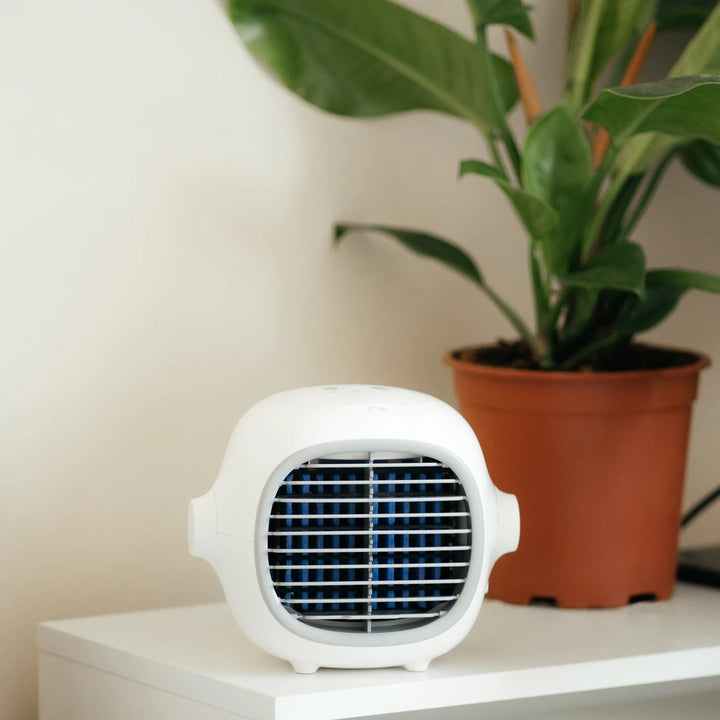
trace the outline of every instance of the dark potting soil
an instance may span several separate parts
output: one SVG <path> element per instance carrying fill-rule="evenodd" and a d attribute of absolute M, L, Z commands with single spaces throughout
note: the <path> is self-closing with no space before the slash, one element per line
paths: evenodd
<path fill-rule="evenodd" d="M 614 372 L 658 369 L 688 365 L 698 361 L 698 356 L 690 352 L 638 343 L 633 343 L 614 350 L 612 354 L 608 354 L 578 368 L 577 372 Z M 511 342 L 500 340 L 492 345 L 465 348 L 454 354 L 456 358 L 468 362 L 495 367 L 536 370 L 541 370 L 533 361 L 531 352 L 526 344 L 520 340 Z"/>

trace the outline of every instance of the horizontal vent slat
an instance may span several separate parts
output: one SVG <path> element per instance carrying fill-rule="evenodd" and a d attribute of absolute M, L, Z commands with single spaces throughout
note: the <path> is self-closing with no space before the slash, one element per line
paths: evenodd
<path fill-rule="evenodd" d="M 439 478 L 413 479 L 382 479 L 376 478 L 370 479 L 366 478 L 352 479 L 324 479 L 320 480 L 315 477 L 311 477 L 305 480 L 285 480 L 283 486 L 307 486 L 312 485 L 345 486 L 354 485 L 358 486 L 407 484 L 411 485 L 458 484 L 458 480 L 454 478 L 449 478 L 443 477 Z"/>
<path fill-rule="evenodd" d="M 303 619 L 324 620 L 371 620 L 375 621 L 428 618 L 436 618 L 446 614 L 444 611 L 431 612 L 403 613 L 391 613 L 379 611 L 372 614 L 354 614 L 350 615 L 330 614 L 317 614 L 303 613 Z"/>
<path fill-rule="evenodd" d="M 372 502 L 378 502 L 383 503 L 394 502 L 399 503 L 404 502 L 409 503 L 452 502 L 463 501 L 467 498 L 461 495 L 444 495 L 440 496 L 430 495 L 418 495 L 398 496 L 374 495 L 372 500 L 366 497 L 355 496 L 333 497 L 326 497 L 319 495 L 308 494 L 299 496 L 295 495 L 276 497 L 275 504 L 300 504 L 305 503 L 309 504 L 320 503 L 347 504 L 351 503 L 360 504 L 368 504 Z"/>
<path fill-rule="evenodd" d="M 297 598 L 281 599 L 282 605 L 289 605 L 302 604 L 306 605 L 327 604 L 347 604 L 366 605 L 378 603 L 418 603 L 439 602 L 455 600 L 460 596 L 455 594 L 453 595 L 439 595 L 384 597 L 363 598 L 317 598 L 317 597 L 302 599 Z"/>
<path fill-rule="evenodd" d="M 373 502 L 458 502 L 466 499 L 464 495 L 417 495 L 373 495 L 372 499 L 365 497 L 348 495 L 336 497 L 326 497 L 309 493 L 305 495 L 280 495 L 275 498 L 275 503 L 279 504 L 322 503 L 355 503 L 359 505 L 366 505 Z"/>
<path fill-rule="evenodd" d="M 376 469 L 380 468 L 384 471 L 389 471 L 396 468 L 403 470 L 410 468 L 439 468 L 450 469 L 441 462 L 426 461 L 408 461 L 374 460 L 372 463 L 368 461 L 328 462 L 323 462 L 307 463 L 300 466 L 295 472 L 299 472 L 310 470 L 315 471 L 329 469 L 367 469 L 372 468 Z"/>
<path fill-rule="evenodd" d="M 384 535 L 411 535 L 416 534 L 431 535 L 454 534 L 466 534 L 470 533 L 470 528 L 436 528 L 429 525 L 420 529 L 403 527 L 401 530 L 395 529 L 360 529 L 354 530 L 334 529 L 330 527 L 321 530 L 317 529 L 274 531 L 268 533 L 269 536 L 285 537 L 290 536 L 306 536 L 310 537 L 321 536 L 339 536 L 356 535 L 361 536 Z"/>
<path fill-rule="evenodd" d="M 398 569 L 440 567 L 465 567 L 469 566 L 469 562 L 444 562 L 430 563 L 424 562 L 418 563 L 415 562 L 411 563 L 397 563 L 347 564 L 293 565 L 270 565 L 268 569 L 273 570 L 302 569 L 303 570 L 334 570 L 357 569 Z"/>
<path fill-rule="evenodd" d="M 412 579 L 404 580 L 374 580 L 370 579 L 354 581 L 309 581 L 273 582 L 273 586 L 286 588 L 315 587 L 326 586 L 330 591 L 333 587 L 340 586 L 351 586 L 384 585 L 402 587 L 408 585 L 419 585 L 432 586 L 442 584 L 463 584 L 464 578 L 427 579 L 417 580 Z M 333 569 L 333 566 L 326 566 L 325 569 Z M 298 569 L 306 570 L 305 565 Z"/>
<path fill-rule="evenodd" d="M 372 554 L 385 553 L 395 553 L 399 554 L 416 553 L 424 553 L 466 551 L 471 549 L 471 545 L 451 545 L 447 546 L 426 546 L 391 548 L 372 548 Z M 361 548 L 315 548 L 311 549 L 303 548 L 270 548 L 268 553 L 277 555 L 292 554 L 337 554 L 341 555 L 353 553 L 357 553 L 368 554 L 369 550 L 366 546 Z"/>
<path fill-rule="evenodd" d="M 469 512 L 456 512 L 405 513 L 369 513 L 357 514 L 341 513 L 329 515 L 321 514 L 291 514 L 269 515 L 270 519 L 287 520 L 314 520 L 316 519 L 332 521 L 336 519 L 383 519 L 406 518 L 427 518 L 429 521 L 435 518 L 456 517 L 469 517 Z"/>

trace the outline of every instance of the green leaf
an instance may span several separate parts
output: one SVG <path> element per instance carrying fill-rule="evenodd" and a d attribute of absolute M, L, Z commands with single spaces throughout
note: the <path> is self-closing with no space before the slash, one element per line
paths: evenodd
<path fill-rule="evenodd" d="M 685 146 L 678 152 L 685 168 L 699 179 L 713 186 L 720 187 L 720 145 L 709 143 L 703 140 L 696 140 Z"/>
<path fill-rule="evenodd" d="M 660 0 L 655 12 L 655 18 L 658 24 L 658 29 L 667 30 L 684 28 L 696 29 L 703 23 L 717 4 L 717 0 Z"/>
<path fill-rule="evenodd" d="M 560 105 L 541 117 L 531 126 L 525 141 L 523 157 L 522 182 L 528 193 L 542 200 L 556 211 L 559 221 L 558 231 L 554 236 L 546 238 L 543 244 L 543 253 L 547 264 L 552 273 L 560 275 L 566 272 L 576 252 L 576 235 L 587 189 L 591 182 L 593 174 L 591 149 L 580 122 L 572 116 L 564 105 Z"/>
<path fill-rule="evenodd" d="M 689 43 L 669 73 L 669 77 L 675 77 L 703 74 L 720 75 L 720 3 L 717 3 L 705 22 Z M 640 172 L 644 172 L 654 160 L 672 150 L 679 144 L 685 142 L 687 138 L 669 136 L 656 133 L 650 133 L 637 137 L 631 138 L 624 150 L 616 166 L 615 182 L 622 183 L 625 177 Z"/>
<path fill-rule="evenodd" d="M 435 259 L 463 275 L 477 285 L 484 288 L 485 284 L 479 269 L 472 258 L 463 250 L 449 241 L 434 235 L 404 228 L 366 224 L 337 224 L 335 228 L 334 241 L 337 245 L 347 233 L 367 231 L 378 232 L 391 236 L 408 249 L 420 255 Z"/>
<path fill-rule="evenodd" d="M 605 0 L 598 29 L 594 39 L 594 46 L 591 64 L 587 80 L 589 87 L 593 87 L 602 72 L 635 34 L 641 22 L 647 5 L 647 0 Z"/>
<path fill-rule="evenodd" d="M 503 171 L 496 166 L 484 162 L 476 159 L 467 159 L 460 162 L 458 177 L 462 177 L 467 174 L 475 174 L 497 180 L 508 181 Z"/>
<path fill-rule="evenodd" d="M 501 122 L 483 66 L 482 53 L 476 45 L 449 28 L 388 0 L 365 0 L 358 2 L 343 0 L 230 0 L 230 13 L 237 31 L 252 54 L 270 69 L 293 92 L 321 109 L 344 116 L 361 117 L 377 116 L 413 110 L 433 110 L 468 120 L 488 135 Z M 516 84 L 510 63 L 494 55 L 494 62 L 502 99 L 514 102 Z"/>
<path fill-rule="evenodd" d="M 663 286 L 684 289 L 696 289 L 716 293 L 720 293 L 720 276 L 716 275 L 697 271 L 680 269 L 656 269 L 648 271 L 646 280 L 648 287 L 658 287 Z"/>
<path fill-rule="evenodd" d="M 429 257 L 439 261 L 469 279 L 485 293 L 530 347 L 539 354 L 540 348 L 536 347 L 537 341 L 519 314 L 490 287 L 486 283 L 476 264 L 467 253 L 449 241 L 431 234 L 403 228 L 363 224 L 336 224 L 334 242 L 338 244 L 346 234 L 357 231 L 374 231 L 386 234 L 397 240 L 406 248 L 422 256 Z"/>
<path fill-rule="evenodd" d="M 620 74 L 631 57 L 632 51 L 641 34 L 652 20 L 652 13 L 655 0 L 579 0 L 575 3 L 577 10 L 570 28 L 569 48 L 566 60 L 566 103 L 574 110 L 579 110 L 592 95 L 592 91 L 605 69 L 615 60 L 614 73 Z"/>
<path fill-rule="evenodd" d="M 541 199 L 530 193 L 509 183 L 500 170 L 496 167 L 478 160 L 462 160 L 460 166 L 459 175 L 474 174 L 490 178 L 496 183 L 511 201 L 519 217 L 527 229 L 530 236 L 536 239 L 542 238 L 554 232 L 558 226 L 558 216 L 554 209 Z"/>
<path fill-rule="evenodd" d="M 584 105 L 590 94 L 591 87 L 590 80 L 590 71 L 592 67 L 594 48 L 605 5 L 608 0 L 594 0 L 590 2 L 575 2 L 571 14 L 572 21 L 569 28 L 568 50 L 565 64 L 566 74 L 566 88 L 564 101 L 574 112 Z"/>
<path fill-rule="evenodd" d="M 567 274 L 560 279 L 564 285 L 605 290 L 620 290 L 630 292 L 642 298 L 645 291 L 645 260 L 644 253 L 641 247 L 635 243 L 629 242 L 624 242 L 617 245 L 608 246 L 602 249 L 584 265 L 582 269 L 575 272 Z"/>
<path fill-rule="evenodd" d="M 587 332 L 600 296 L 600 291 L 593 288 L 575 287 L 567 291 L 568 295 L 566 304 L 567 308 L 567 316 L 561 330 L 561 337 L 563 344 L 571 345 L 575 343 Z"/>
<path fill-rule="evenodd" d="M 688 44 L 682 54 L 669 73 L 669 77 L 677 77 L 696 74 L 720 74 L 720 3 L 716 3 L 715 7 L 699 30 Z"/>
<path fill-rule="evenodd" d="M 584 113 L 582 118 L 602 125 L 617 143 L 621 143 L 631 135 L 648 132 L 659 132 L 683 138 L 702 138 L 715 143 L 720 143 L 720 77 L 698 75 L 667 79 L 662 81 L 615 88 L 602 91 Z"/>
<path fill-rule="evenodd" d="M 720 293 L 720 276 L 690 270 L 674 269 L 654 269 L 646 273 L 646 292 L 644 297 L 635 301 L 619 319 L 614 330 L 626 336 L 649 330 L 664 320 L 675 308 L 681 297 L 690 289 L 697 289 L 716 293 Z"/>
<path fill-rule="evenodd" d="M 628 337 L 638 333 L 647 331 L 661 322 L 674 310 L 680 298 L 684 293 L 686 289 L 671 287 L 660 286 L 656 287 L 647 287 L 644 297 L 636 299 L 619 318 L 615 325 L 614 330 L 617 335 L 624 337 Z"/>
<path fill-rule="evenodd" d="M 534 39 L 533 27 L 528 13 L 529 7 L 520 0 L 466 0 L 468 6 L 473 18 L 476 27 L 483 28 L 493 24 L 511 26 L 529 38 Z"/>

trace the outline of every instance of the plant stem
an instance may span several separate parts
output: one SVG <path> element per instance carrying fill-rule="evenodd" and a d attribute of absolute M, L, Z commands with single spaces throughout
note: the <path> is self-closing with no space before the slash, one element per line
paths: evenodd
<path fill-rule="evenodd" d="M 558 322 L 560 315 L 567 304 L 570 293 L 568 288 L 566 287 L 560 291 L 554 304 L 549 310 L 547 323 L 548 322 L 550 328 L 554 328 Z"/>
<path fill-rule="evenodd" d="M 627 67 L 620 81 L 620 86 L 626 86 L 634 84 L 637 80 L 646 60 L 657 30 L 657 22 L 653 21 L 648 26 L 642 35 L 634 51 Z M 593 143 L 593 154 L 594 166 L 599 166 L 611 142 L 610 136 L 604 127 L 600 127 Z"/>
<path fill-rule="evenodd" d="M 572 69 L 567 78 L 566 100 L 574 110 L 578 110 L 586 101 L 589 90 L 589 77 L 591 72 L 597 32 L 605 7 L 605 0 L 593 0 L 581 4 L 579 18 L 577 23 L 570 53 L 568 59 Z"/>
<path fill-rule="evenodd" d="M 503 117 L 502 126 L 500 129 L 502 139 L 504 144 L 514 171 L 515 176 L 518 182 L 521 183 L 521 160 L 519 152 L 513 136 L 508 124 Z"/>
<path fill-rule="evenodd" d="M 508 179 L 504 161 L 496 145 L 495 139 L 489 136 L 486 136 L 487 145 L 496 167 L 500 170 L 506 180 Z"/>
<path fill-rule="evenodd" d="M 659 183 L 675 153 L 672 150 L 663 157 L 656 167 L 646 185 L 640 198 L 634 208 L 630 218 L 620 234 L 618 241 L 627 239 L 632 231 L 635 227 L 642 216 Z"/>
<path fill-rule="evenodd" d="M 521 171 L 521 160 L 517 145 L 507 122 L 499 86 L 487 40 L 484 28 L 476 28 L 476 42 L 481 51 L 491 94 L 497 118 L 498 130 L 514 172 L 516 178 L 520 183 Z"/>
<path fill-rule="evenodd" d="M 588 191 L 585 207 L 592 218 L 589 225 L 584 230 L 584 235 L 582 239 L 581 261 L 586 262 L 600 246 L 600 234 L 606 217 L 622 185 L 612 185 L 608 188 L 599 205 L 593 213 L 592 208 L 601 187 L 612 166 L 618 151 L 615 146 L 611 144 L 600 165 L 595 171 L 593 181 Z"/>
<path fill-rule="evenodd" d="M 608 347 L 623 338 L 620 335 L 613 332 L 608 335 L 584 346 L 568 359 L 561 363 L 558 369 L 562 371 L 574 370 L 578 365 L 598 351 Z"/>
<path fill-rule="evenodd" d="M 569 0 L 567 12 L 567 39 L 566 56 L 569 56 L 572 50 L 572 44 L 574 35 L 579 19 L 581 3 L 581 0 Z"/>
<path fill-rule="evenodd" d="M 548 349 L 552 347 L 551 336 L 554 324 L 549 305 L 549 292 L 546 278 L 543 277 L 542 268 L 537 255 L 538 243 L 535 239 L 530 241 L 529 248 L 529 262 L 531 273 L 536 322 L 537 334 L 545 348 L 544 353 L 548 354 Z M 539 358 L 541 364 L 549 358 Z"/>
<path fill-rule="evenodd" d="M 625 237 L 621 229 L 621 224 L 626 212 L 632 201 L 638 188 L 643 180 L 645 174 L 635 174 L 626 179 L 619 192 L 608 213 L 603 230 L 603 234 L 605 239 L 608 244 L 615 244 Z M 612 238 L 616 238 L 614 242 Z"/>
<path fill-rule="evenodd" d="M 543 355 L 542 345 L 537 337 L 532 333 L 519 314 L 490 287 L 483 282 L 482 289 L 511 324 L 515 329 L 523 340 L 528 344 L 534 354 L 539 358 Z"/>

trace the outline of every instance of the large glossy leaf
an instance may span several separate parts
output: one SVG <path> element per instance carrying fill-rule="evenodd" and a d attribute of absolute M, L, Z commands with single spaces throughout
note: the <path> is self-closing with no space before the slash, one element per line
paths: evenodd
<path fill-rule="evenodd" d="M 538 197 L 520 188 L 511 185 L 504 177 L 498 168 L 478 160 L 469 159 L 461 161 L 459 173 L 460 177 L 470 173 L 490 178 L 496 183 L 511 201 L 519 217 L 527 229 L 530 236 L 536 239 L 541 239 L 556 231 L 558 224 L 558 216 L 555 210 Z"/>
<path fill-rule="evenodd" d="M 602 249 L 578 271 L 565 275 L 561 280 L 565 285 L 596 289 L 619 290 L 630 292 L 642 298 L 645 290 L 645 260 L 644 253 L 641 247 L 635 243 L 625 242 L 616 245 L 609 246 Z"/>
<path fill-rule="evenodd" d="M 511 26 L 529 38 L 534 39 L 532 24 L 528 12 L 529 8 L 520 0 L 466 0 L 476 26 L 482 28 L 495 24 Z"/>
<path fill-rule="evenodd" d="M 463 275 L 477 285 L 484 287 L 484 281 L 479 269 L 472 258 L 463 250 L 454 244 L 438 236 L 405 228 L 357 223 L 353 224 L 336 224 L 334 242 L 338 243 L 348 233 L 362 231 L 378 232 L 391 236 L 408 249 L 418 254 L 435 259 Z"/>
<path fill-rule="evenodd" d="M 376 116 L 418 109 L 438 111 L 471 121 L 488 134 L 500 121 L 483 66 L 483 59 L 478 46 L 449 28 L 388 0 L 365 0 L 361 2 L 342 0 L 230 0 L 231 17 L 239 34 L 253 55 L 272 70 L 287 87 L 309 102 L 329 112 L 354 117 Z M 511 104 L 515 97 L 515 81 L 510 64 L 493 55 L 501 97 Z"/>
<path fill-rule="evenodd" d="M 575 253 L 575 241 L 580 215 L 584 207 L 583 201 L 593 176 L 591 149 L 580 122 L 572 116 L 564 105 L 560 105 L 537 120 L 531 127 L 526 138 L 523 156 L 522 181 L 527 192 L 541 199 L 556 211 L 559 219 L 558 232 L 551 237 L 547 237 L 543 245 L 545 260 L 552 273 L 560 275 L 566 272 Z"/>
<path fill-rule="evenodd" d="M 712 144 L 702 140 L 696 140 L 681 148 L 679 155 L 686 169 L 701 180 L 713 186 L 720 187 L 720 145 Z"/>
<path fill-rule="evenodd" d="M 621 143 L 631 135 L 649 132 L 658 132 L 682 138 L 702 138 L 715 143 L 720 143 L 720 77 L 697 75 L 667 79 L 659 82 L 638 84 L 634 86 L 614 88 L 602 91 L 595 101 L 588 106 L 583 115 L 585 119 L 603 125 L 616 142 Z"/>

